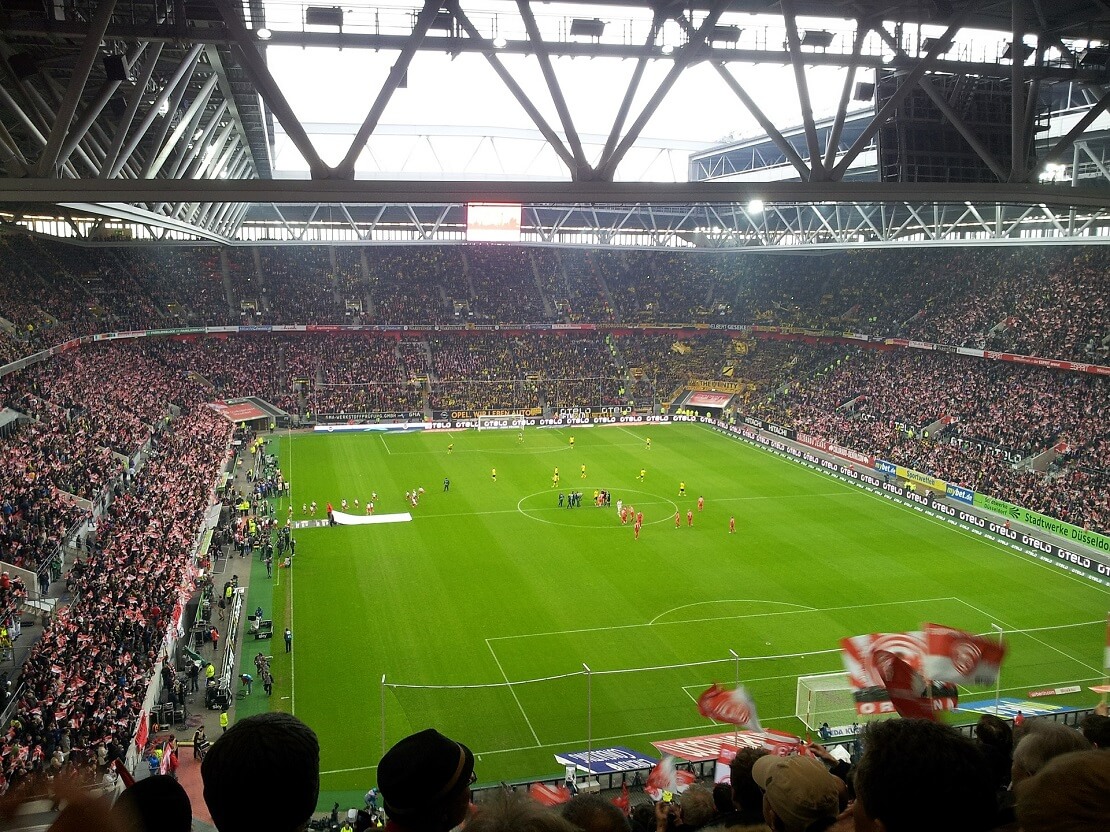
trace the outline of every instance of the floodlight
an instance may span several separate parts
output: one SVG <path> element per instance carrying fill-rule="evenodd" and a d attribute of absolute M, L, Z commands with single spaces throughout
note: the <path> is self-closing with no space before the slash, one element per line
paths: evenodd
<path fill-rule="evenodd" d="M 761 214 L 764 209 L 764 203 L 761 199 L 755 198 L 747 204 L 747 210 L 749 214 Z"/>
<path fill-rule="evenodd" d="M 717 42 L 731 44 L 736 44 L 742 31 L 741 28 L 735 25 L 714 25 L 708 38 L 710 42 Z"/>
<path fill-rule="evenodd" d="M 1022 63 L 1035 51 L 1033 47 L 1020 42 L 1020 60 Z M 1014 43 L 1008 43 L 1006 48 L 1000 59 L 1008 59 L 1013 60 L 1015 51 L 1013 47 Z"/>
<path fill-rule="evenodd" d="M 831 44 L 835 36 L 834 33 L 823 30 L 806 30 L 803 35 L 801 42 L 801 46 L 808 46 L 818 48 L 827 49 Z"/>
<path fill-rule="evenodd" d="M 308 6 L 305 10 L 305 23 L 309 25 L 332 26 L 343 28 L 344 10 L 340 7 L 328 7 Z"/>
<path fill-rule="evenodd" d="M 129 80 L 126 66 L 122 55 L 106 55 L 103 59 L 106 80 L 116 82 L 124 82 Z"/>
<path fill-rule="evenodd" d="M 573 18 L 571 22 L 570 35 L 577 37 L 591 37 L 597 39 L 601 37 L 605 29 L 606 23 L 597 18 L 591 19 Z"/>
<path fill-rule="evenodd" d="M 268 27 L 262 27 L 256 30 L 256 36 L 261 40 L 269 40 L 272 36 L 272 32 Z"/>

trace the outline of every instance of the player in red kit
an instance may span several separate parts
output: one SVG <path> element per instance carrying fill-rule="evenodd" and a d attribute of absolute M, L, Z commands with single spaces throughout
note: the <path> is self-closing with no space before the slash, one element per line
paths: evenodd
<path fill-rule="evenodd" d="M 729 533 L 731 534 L 735 533 L 736 523 L 734 516 L 730 516 L 729 523 Z"/>
<path fill-rule="evenodd" d="M 703 511 L 704 507 L 704 496 L 699 496 L 697 503 L 697 507 L 699 512 Z"/>
<path fill-rule="evenodd" d="M 636 519 L 636 524 L 642 526 L 643 522 L 643 513 L 641 512 L 637 514 Z"/>
<path fill-rule="evenodd" d="M 692 528 L 693 522 L 693 511 L 689 509 L 687 513 L 687 518 L 688 526 Z"/>
<path fill-rule="evenodd" d="M 634 535 L 636 540 L 638 540 L 640 533 L 642 523 L 638 519 L 634 526 Z"/>
<path fill-rule="evenodd" d="M 676 511 L 675 518 L 675 525 L 676 529 L 680 528 L 681 515 L 680 511 Z"/>

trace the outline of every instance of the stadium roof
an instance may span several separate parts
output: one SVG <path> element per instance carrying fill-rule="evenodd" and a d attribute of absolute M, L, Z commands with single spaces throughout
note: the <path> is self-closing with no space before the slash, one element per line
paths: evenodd
<path fill-rule="evenodd" d="M 381 218 L 402 214 L 403 239 L 430 240 L 470 201 L 520 201 L 539 241 L 558 242 L 559 217 L 596 217 L 592 243 L 617 241 L 623 228 L 696 239 L 767 240 L 747 212 L 745 232 L 723 220 L 756 199 L 782 202 L 771 223 L 781 226 L 790 212 L 809 212 L 786 236 L 795 239 L 829 222 L 813 211 L 818 203 L 854 204 L 863 215 L 883 204 L 923 206 L 981 204 L 979 226 L 1013 234 L 1012 219 L 1037 214 L 1040 226 L 1089 233 L 1102 225 L 1110 191 L 1097 187 L 1041 182 L 1044 162 L 1069 162 L 1074 144 L 1110 104 L 1110 8 L 1103 2 L 1022 0 L 954 2 L 689 1 L 685 2 L 487 2 L 477 6 L 455 0 L 334 6 L 284 2 L 121 2 L 4 0 L 0 5 L 0 215 L 16 223 L 33 213 L 60 217 L 83 236 L 96 215 L 145 229 L 150 235 L 235 241 L 252 222 L 289 236 L 304 214 L 296 205 L 317 204 L 349 226 L 356 240 L 377 241 Z M 887 102 L 850 148 L 817 136 L 817 120 L 832 117 L 834 139 L 850 105 L 854 81 L 894 72 L 908 92 L 937 74 L 1005 78 L 1013 87 L 1013 158 L 1033 142 L 1032 104 L 1041 90 L 1064 83 L 1092 90 L 1084 114 L 1034 161 L 999 170 L 999 183 L 952 188 L 891 182 L 843 183 L 851 162 L 903 99 Z M 800 182 L 774 184 L 658 181 L 654 158 L 691 152 L 719 135 L 687 135 L 711 111 L 731 110 L 733 122 L 762 132 L 782 148 L 785 125 L 803 124 L 809 152 L 790 156 Z M 538 172 L 473 175 L 450 160 L 433 172 L 404 170 L 384 149 L 408 128 L 426 156 L 446 157 L 439 139 L 464 137 L 472 143 L 471 159 L 485 152 L 503 164 L 512 140 L 529 144 Z M 464 95 L 469 109 L 510 104 L 517 122 L 487 126 L 386 121 L 413 108 L 451 115 Z M 312 107 L 296 75 L 308 77 L 322 67 L 338 71 L 330 80 L 312 76 L 308 96 L 349 95 L 348 112 L 324 122 L 301 116 Z M 670 206 L 700 206 L 674 225 L 661 221 Z M 1074 208 L 1083 212 L 1080 223 L 1058 219 Z M 406 89 L 410 74 L 420 79 L 419 95 Z M 994 221 L 985 215 L 1000 202 L 1008 206 Z M 596 103 L 604 97 L 605 120 L 599 130 Z M 869 219 L 881 242 L 887 225 Z"/>

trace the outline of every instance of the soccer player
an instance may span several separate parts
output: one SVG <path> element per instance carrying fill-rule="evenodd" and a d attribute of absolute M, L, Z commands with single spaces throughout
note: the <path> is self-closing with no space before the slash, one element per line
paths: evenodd
<path fill-rule="evenodd" d="M 686 486 L 684 481 L 681 481 L 679 487 L 679 496 L 686 497 Z"/>
<path fill-rule="evenodd" d="M 680 529 L 681 515 L 680 511 L 676 511 L 675 518 L 675 525 L 676 529 Z"/>
<path fill-rule="evenodd" d="M 729 534 L 735 534 L 736 521 L 734 516 L 730 516 L 729 523 Z"/>
<path fill-rule="evenodd" d="M 691 527 L 693 526 L 693 510 L 688 510 L 687 514 L 687 518 L 688 526 Z"/>
<path fill-rule="evenodd" d="M 704 497 L 699 495 L 697 503 L 697 507 L 699 512 L 703 511 L 704 507 Z"/>
<path fill-rule="evenodd" d="M 518 443 L 523 443 L 524 441 L 524 433 L 523 429 L 520 429 L 518 433 Z"/>
<path fill-rule="evenodd" d="M 554 488 L 559 486 L 560 476 L 557 471 L 553 474 L 552 481 L 552 487 Z"/>
<path fill-rule="evenodd" d="M 497 478 L 497 473 L 496 468 L 492 468 L 491 471 L 491 477 L 494 482 L 496 482 Z"/>
<path fill-rule="evenodd" d="M 366 502 L 366 512 L 367 516 L 372 516 L 374 511 L 374 502 Z"/>
<path fill-rule="evenodd" d="M 450 485 L 450 479 L 445 477 L 443 481 L 443 491 L 445 492 L 449 491 Z"/>
<path fill-rule="evenodd" d="M 618 498 L 616 506 L 618 514 L 623 514 L 623 500 Z"/>
<path fill-rule="evenodd" d="M 348 507 L 348 502 L 345 498 L 341 500 L 341 506 L 344 511 L 346 511 Z"/>
<path fill-rule="evenodd" d="M 572 451 L 575 445 L 575 438 L 572 434 L 569 438 L 569 445 Z"/>
<path fill-rule="evenodd" d="M 646 470 L 644 469 L 640 469 L 639 476 L 638 478 L 640 482 L 644 482 L 645 480 L 646 474 Z"/>
<path fill-rule="evenodd" d="M 646 450 L 650 451 L 652 444 L 651 446 L 652 441 L 650 437 L 649 436 L 646 440 Z"/>
<path fill-rule="evenodd" d="M 642 526 L 642 522 L 638 519 L 634 526 L 634 531 L 635 539 L 638 540 L 640 532 Z"/>
<path fill-rule="evenodd" d="M 580 474 L 580 478 L 586 478 L 586 465 L 582 464 L 580 468 L 581 473 Z"/>
<path fill-rule="evenodd" d="M 448 454 L 451 454 L 453 451 L 453 443 L 449 443 L 447 450 Z"/>
<path fill-rule="evenodd" d="M 564 495 L 563 493 L 559 493 L 558 498 L 558 507 L 563 509 L 564 505 Z"/>
<path fill-rule="evenodd" d="M 643 513 L 641 512 L 637 514 L 636 521 L 637 524 L 642 525 L 643 523 Z"/>

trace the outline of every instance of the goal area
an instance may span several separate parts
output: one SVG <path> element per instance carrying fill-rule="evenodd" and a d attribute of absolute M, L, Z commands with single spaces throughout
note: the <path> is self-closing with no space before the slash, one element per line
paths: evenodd
<path fill-rule="evenodd" d="M 852 689 L 847 672 L 798 676 L 795 714 L 810 730 L 815 731 L 824 723 L 834 726 L 843 726 L 865 721 L 866 717 L 860 716 L 857 711 Z"/>

